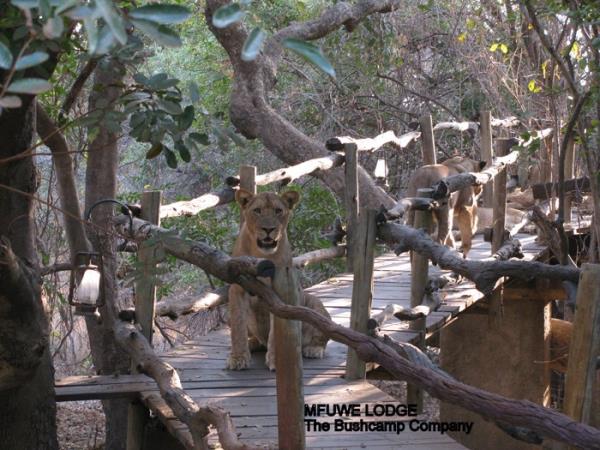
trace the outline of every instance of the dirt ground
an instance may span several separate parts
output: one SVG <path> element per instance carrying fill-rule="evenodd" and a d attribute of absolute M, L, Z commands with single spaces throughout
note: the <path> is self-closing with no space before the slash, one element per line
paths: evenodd
<path fill-rule="evenodd" d="M 100 401 L 78 401 L 74 402 L 65 402 L 57 404 L 57 420 L 59 445 L 61 450 L 103 450 L 105 438 L 104 417 Z"/>

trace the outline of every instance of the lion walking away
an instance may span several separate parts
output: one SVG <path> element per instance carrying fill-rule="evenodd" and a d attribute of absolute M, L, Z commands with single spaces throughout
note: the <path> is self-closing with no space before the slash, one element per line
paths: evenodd
<path fill-rule="evenodd" d="M 240 188 L 236 193 L 235 197 L 242 210 L 242 225 L 233 250 L 233 256 L 250 256 L 268 259 L 278 267 L 292 265 L 292 251 L 287 235 L 287 228 L 292 212 L 300 197 L 296 191 L 287 191 L 280 195 L 268 192 L 255 195 Z M 251 351 L 266 348 L 266 364 L 270 370 L 275 370 L 275 343 L 273 333 L 271 315 L 259 298 L 250 295 L 240 286 L 235 284 L 230 287 L 229 296 L 231 339 L 231 349 L 226 368 L 233 370 L 241 370 L 249 367 Z M 323 358 L 328 338 L 309 324 L 302 323 L 302 353 L 305 358 Z M 299 287 L 300 304 L 312 309 L 329 318 L 329 314 L 319 299 L 303 292 Z"/>

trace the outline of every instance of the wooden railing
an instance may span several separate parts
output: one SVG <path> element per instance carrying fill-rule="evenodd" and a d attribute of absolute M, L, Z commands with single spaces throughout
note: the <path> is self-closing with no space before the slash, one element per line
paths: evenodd
<path fill-rule="evenodd" d="M 417 199 L 401 199 L 388 215 L 397 217 L 413 208 L 418 210 L 415 227 L 429 227 L 432 212 L 437 206 L 436 200 L 444 199 L 461 186 L 488 183 L 493 180 L 491 200 L 494 218 L 492 253 L 499 250 L 507 237 L 505 230 L 506 184 L 506 164 L 516 161 L 517 152 L 507 153 L 516 139 L 497 139 L 497 158 L 493 159 L 491 126 L 515 126 L 515 120 L 494 120 L 488 112 L 482 112 L 481 126 L 473 122 L 432 124 L 430 115 L 421 119 L 421 132 L 414 131 L 398 137 L 391 130 L 372 139 L 358 139 L 339 137 L 329 140 L 326 147 L 334 152 L 328 156 L 311 160 L 289 167 L 258 175 L 254 166 L 242 166 L 238 176 L 228 178 L 224 188 L 189 201 L 172 203 L 158 208 L 160 194 L 145 192 L 142 203 L 143 218 L 157 225 L 160 218 L 195 214 L 203 210 L 233 201 L 235 189 L 239 187 L 255 193 L 257 186 L 278 182 L 286 184 L 300 177 L 345 165 L 346 245 L 313 252 L 296 258 L 293 265 L 301 267 L 312 261 L 343 256 L 347 257 L 347 270 L 354 274 L 350 323 L 353 330 L 367 334 L 373 294 L 373 263 L 378 211 L 361 208 L 358 181 L 358 152 L 374 150 L 388 143 L 402 148 L 420 137 L 423 141 L 422 152 L 423 162 L 436 163 L 434 130 L 453 128 L 461 131 L 480 129 L 482 145 L 482 158 L 487 159 L 492 166 L 481 173 L 461 174 L 460 179 L 446 179 L 426 191 L 420 191 Z M 296 344 L 301 341 L 300 329 L 287 320 L 277 319 L 275 328 L 277 360 L 285 358 L 286 364 L 277 364 L 278 403 L 286 406 L 278 408 L 280 436 L 279 445 L 283 448 L 302 448 L 304 439 L 302 376 L 302 354 L 296 352 L 301 346 Z M 143 283 L 137 288 L 136 305 L 136 320 L 142 324 L 142 333 L 151 343 L 151 327 L 154 317 L 154 284 Z M 428 276 L 429 258 L 414 253 L 412 260 L 411 307 L 418 307 L 422 301 Z M 277 271 L 273 286 L 279 298 L 293 307 L 298 301 L 294 294 L 297 290 L 293 267 Z M 345 376 L 349 379 L 365 378 L 365 362 L 349 347 Z M 128 432 L 133 435 L 140 430 L 139 421 L 143 415 L 139 409 L 133 408 L 130 413 L 131 424 Z M 417 345 L 423 348 L 425 340 L 425 319 L 412 321 L 411 328 L 422 336 Z M 409 403 L 422 404 L 422 391 L 414 384 L 409 384 Z M 150 269 L 155 262 L 142 246 L 139 259 Z M 223 304 L 222 294 L 205 305 Z"/>

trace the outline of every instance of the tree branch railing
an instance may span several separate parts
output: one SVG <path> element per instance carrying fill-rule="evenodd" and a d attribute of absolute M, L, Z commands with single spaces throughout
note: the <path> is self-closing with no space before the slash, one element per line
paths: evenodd
<path fill-rule="evenodd" d="M 525 427 L 542 436 L 586 448 L 600 448 L 600 430 L 575 421 L 560 413 L 529 401 L 513 400 L 469 386 L 442 376 L 430 368 L 414 363 L 398 354 L 393 348 L 376 339 L 342 326 L 307 308 L 284 304 L 274 291 L 255 277 L 260 276 L 273 277 L 275 268 L 271 262 L 254 258 L 232 258 L 206 244 L 180 238 L 172 231 L 163 229 L 136 218 L 133 224 L 133 236 L 129 232 L 129 218 L 122 216 L 115 218 L 115 227 L 122 236 L 139 241 L 151 239 L 163 248 L 165 252 L 194 264 L 226 282 L 239 284 L 247 291 L 261 298 L 270 312 L 279 317 L 307 322 L 319 329 L 329 337 L 354 349 L 362 360 L 377 363 L 385 368 L 394 376 L 419 386 L 441 400 L 461 406 L 501 425 Z M 577 282 L 579 269 L 561 266 L 550 266 L 542 263 L 513 261 L 470 261 L 460 258 L 454 251 L 435 243 L 422 232 L 401 225 L 384 223 L 379 225 L 379 237 L 402 250 L 411 249 L 425 254 L 442 268 L 449 268 L 470 279 L 484 292 L 491 292 L 498 277 L 511 276 L 522 279 L 550 277 Z M 190 417 L 188 411 L 179 411 L 187 421 Z M 216 424 L 217 429 L 222 432 L 225 428 Z"/>

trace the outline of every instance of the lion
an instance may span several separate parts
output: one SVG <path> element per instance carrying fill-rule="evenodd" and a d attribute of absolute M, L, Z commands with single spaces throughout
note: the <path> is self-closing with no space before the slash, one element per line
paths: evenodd
<path fill-rule="evenodd" d="M 471 186 L 452 193 L 447 202 L 433 212 L 438 225 L 437 241 L 454 248 L 455 244 L 452 230 L 455 215 L 461 235 L 463 257 L 466 257 L 472 246 L 472 237 L 477 229 L 477 200 L 482 191 L 482 186 Z M 418 189 L 430 187 L 444 178 L 464 172 L 479 172 L 485 167 L 486 163 L 461 156 L 455 156 L 440 164 L 426 165 L 416 170 L 411 177 L 407 190 L 407 197 L 416 197 Z M 412 226 L 414 222 L 414 212 L 410 211 L 408 218 L 408 224 Z"/>
<path fill-rule="evenodd" d="M 250 256 L 269 259 L 278 267 L 292 265 L 292 251 L 287 235 L 287 226 L 291 216 L 291 212 L 300 199 L 299 192 L 287 191 L 280 195 L 270 192 L 255 195 L 243 189 L 237 189 L 235 198 L 242 211 L 241 228 L 231 256 Z M 250 361 L 250 352 L 263 348 L 267 349 L 266 364 L 270 370 L 275 370 L 275 362 L 273 318 L 260 299 L 245 292 L 241 286 L 234 284 L 229 289 L 230 324 L 232 345 L 226 368 L 232 370 L 240 370 L 248 368 Z M 323 358 L 328 338 L 315 328 L 307 323 L 302 323 L 302 355 L 308 358 Z M 312 309 L 326 317 L 331 317 L 319 299 L 302 291 L 299 287 L 300 304 Z"/>

